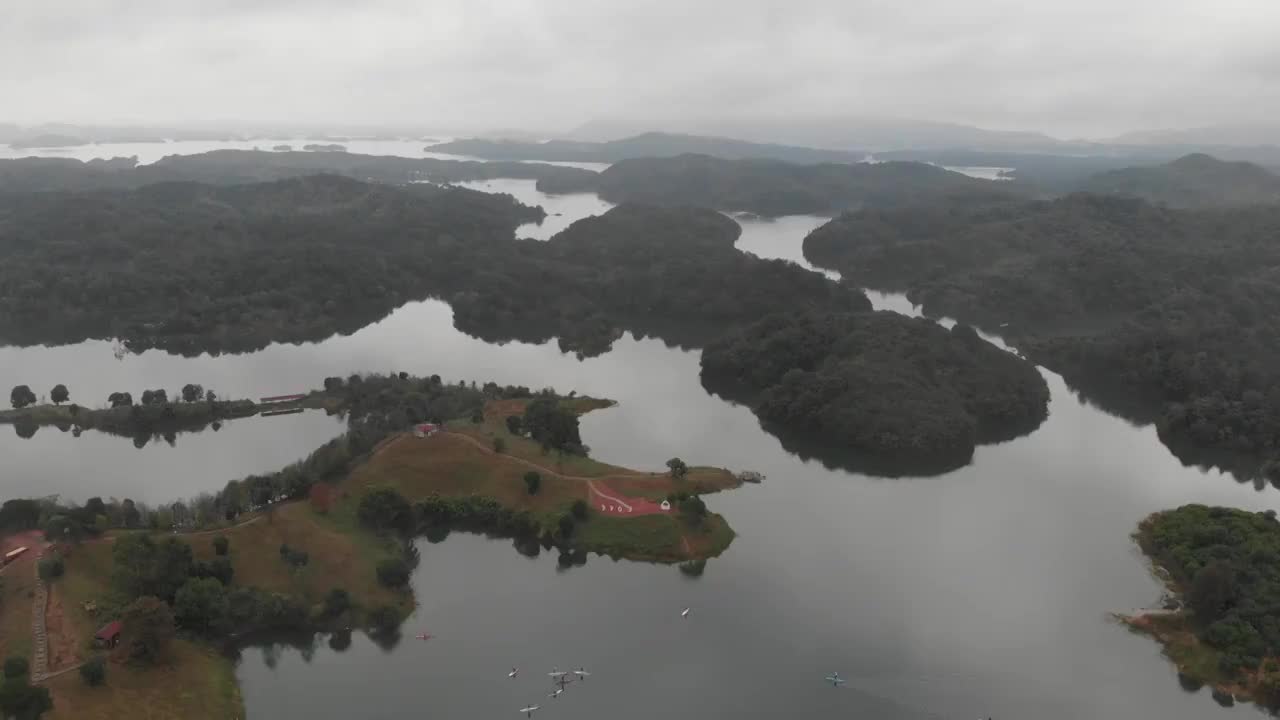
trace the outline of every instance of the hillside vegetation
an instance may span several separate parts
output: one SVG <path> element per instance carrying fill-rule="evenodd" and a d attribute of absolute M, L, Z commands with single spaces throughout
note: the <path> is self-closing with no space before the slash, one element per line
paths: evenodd
<path fill-rule="evenodd" d="M 1114 170 L 1092 176 L 1080 188 L 1088 192 L 1138 197 L 1150 202 L 1176 207 L 1198 208 L 1280 203 L 1280 177 L 1255 164 L 1244 162 L 1225 162 L 1204 154 L 1192 154 L 1163 165 L 1152 167 L 1133 167 Z"/>
<path fill-rule="evenodd" d="M 1078 195 L 1054 201 L 998 208 L 961 208 L 863 212 L 845 216 L 813 232 L 805 241 L 805 256 L 816 264 L 840 270 L 851 281 L 882 289 L 903 290 L 930 313 L 947 315 L 1004 333 L 1038 361 L 1062 373 L 1077 387 L 1097 388 L 1103 402 L 1138 408 L 1137 417 L 1158 420 L 1161 437 L 1185 458 L 1224 464 L 1249 476 L 1260 470 L 1280 479 L 1275 461 L 1280 458 L 1280 372 L 1272 360 L 1280 346 L 1280 207 L 1174 211 L 1133 199 Z"/>
<path fill-rule="evenodd" d="M 766 425 L 860 452 L 873 459 L 896 461 L 903 468 L 941 470 L 968 462 L 976 444 L 1004 439 L 1033 430 L 1047 416 L 1048 388 L 1038 372 L 1029 363 L 984 341 L 970 328 L 958 324 L 948 331 L 929 320 L 905 318 L 890 312 L 773 314 L 744 330 L 711 343 L 702 354 L 702 379 L 707 388 L 747 400 Z"/>
<path fill-rule="evenodd" d="M 622 160 L 584 183 L 564 185 L 558 177 L 539 180 L 539 188 L 548 191 L 594 190 L 604 199 L 617 203 L 641 203 L 665 206 L 695 205 L 729 211 L 748 211 L 768 216 L 799 214 L 835 215 L 843 211 L 871 207 L 899 207 L 915 205 L 1002 202 L 1027 196 L 1019 188 L 1000 182 L 972 178 L 927 164 L 897 162 L 802 165 L 774 160 L 749 159 L 729 160 L 704 155 L 686 154 L 675 157 Z"/>
<path fill-rule="evenodd" d="M 1167 573 L 1170 586 L 1181 596 L 1187 613 L 1171 618 L 1130 622 L 1151 632 L 1166 644 L 1166 651 L 1179 665 L 1179 669 L 1197 681 L 1246 695 L 1273 707 L 1280 705 L 1280 628 L 1273 610 L 1280 601 L 1280 525 L 1274 512 L 1255 513 L 1229 508 L 1188 505 L 1149 516 L 1140 526 L 1136 536 L 1144 552 Z"/>
<path fill-rule="evenodd" d="M 314 176 L 264 184 L 217 187 L 187 183 L 165 183 L 135 190 L 0 195 L 0 342 L 21 344 L 74 342 L 85 338 L 122 337 L 134 349 L 161 347 L 174 351 L 247 350 L 275 341 L 313 340 L 363 327 L 408 300 L 423 298 L 460 265 L 468 267 L 481 248 L 512 241 L 514 227 L 543 213 L 503 196 L 423 185 L 401 189 L 333 176 Z"/>

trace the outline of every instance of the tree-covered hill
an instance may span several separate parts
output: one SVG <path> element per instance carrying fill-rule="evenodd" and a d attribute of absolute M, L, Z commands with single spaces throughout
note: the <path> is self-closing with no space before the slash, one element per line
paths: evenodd
<path fill-rule="evenodd" d="M 813 263 L 840 270 L 850 281 L 880 289 L 903 290 L 930 313 L 949 315 L 1007 335 L 1034 359 L 1062 373 L 1079 388 L 1105 388 L 1122 406 L 1141 405 L 1158 418 L 1162 439 L 1187 459 L 1210 460 L 1247 473 L 1273 469 L 1280 458 L 1280 371 L 1272 360 L 1280 345 L 1280 207 L 1186 210 L 1157 207 L 1136 199 L 1077 195 L 1058 200 L 995 208 L 943 208 L 853 213 L 827 224 L 805 239 L 805 255 Z M 1208 457 L 1206 450 L 1224 451 L 1226 456 Z"/>
<path fill-rule="evenodd" d="M 1280 203 L 1280 177 L 1255 164 L 1244 162 L 1226 162 L 1204 154 L 1191 154 L 1163 165 L 1151 167 L 1133 167 L 1109 171 L 1092 176 L 1080 188 L 1087 192 L 1138 197 L 1154 203 L 1177 207 L 1198 208 Z"/>
<path fill-rule="evenodd" d="M 515 226 L 541 216 L 541 210 L 520 205 L 509 197 L 426 185 L 401 189 L 333 176 L 314 176 L 263 184 L 219 187 L 189 183 L 156 184 L 130 191 L 0 194 L 0 342 L 22 344 L 69 342 L 91 337 L 122 337 L 135 348 L 158 346 L 177 351 L 244 350 L 275 341 L 312 340 L 364 326 L 409 299 L 424 297 L 456 265 L 469 265 L 478 248 L 512 240 Z"/>
<path fill-rule="evenodd" d="M 768 429 L 861 453 L 867 466 L 894 460 L 914 469 L 946 470 L 967 462 L 976 444 L 1006 439 L 1034 430 L 1047 417 L 1048 388 L 1032 364 L 981 339 L 972 329 L 958 324 L 948 331 L 931 321 L 885 312 L 841 313 L 777 313 L 708 345 L 702 356 L 702 380 L 709 389 L 749 403 Z"/>
<path fill-rule="evenodd" d="M 898 162 L 801 165 L 773 160 L 747 159 L 729 160 L 703 155 L 686 154 L 675 157 L 629 159 L 617 163 L 582 184 L 561 185 L 559 177 L 539 180 L 539 187 L 547 191 L 595 190 L 605 200 L 666 206 L 695 205 L 729 211 L 747 211 L 769 216 L 796 214 L 834 215 L 843 211 L 869 207 L 897 207 L 934 204 L 1003 202 L 1027 197 L 1023 191 L 1009 184 L 969 177 L 927 164 Z"/>
<path fill-rule="evenodd" d="M 398 184 L 426 181 L 441 183 L 504 178 L 532 179 L 561 184 L 592 182 L 596 173 L 581 169 L 534 163 L 461 161 L 430 158 L 414 159 L 395 156 L 376 156 L 337 152 L 272 152 L 252 150 L 218 150 L 195 155 L 170 155 L 150 165 L 139 165 L 131 158 L 82 161 L 60 158 L 40 158 L 0 159 L 0 192 L 111 189 L 130 189 L 161 182 L 195 182 L 220 185 L 262 182 L 318 174 L 337 174 L 364 181 Z"/>

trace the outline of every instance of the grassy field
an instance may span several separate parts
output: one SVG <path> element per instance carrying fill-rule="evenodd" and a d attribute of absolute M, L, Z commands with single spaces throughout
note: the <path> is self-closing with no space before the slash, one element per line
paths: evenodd
<path fill-rule="evenodd" d="M 173 642 L 171 661 L 160 666 L 143 668 L 108 662 L 106 685 L 94 688 L 85 685 L 77 672 L 67 673 L 47 682 L 56 703 L 53 712 L 44 717 L 50 720 L 225 720 L 245 717 L 232 661 L 208 648 L 183 640 Z"/>
<path fill-rule="evenodd" d="M 522 417 L 528 399 L 490 401 L 485 407 L 483 423 L 479 424 L 463 419 L 446 423 L 449 430 L 474 437 L 488 447 L 492 447 L 494 438 L 502 438 L 506 445 L 505 453 L 536 464 L 552 468 L 564 475 L 580 477 L 597 477 L 627 473 L 641 474 L 631 470 L 599 462 L 589 457 L 555 452 L 544 452 L 539 444 L 527 438 L 513 435 L 507 429 L 506 418 L 513 415 Z M 583 398 L 563 400 L 563 404 L 580 414 L 613 406 L 612 401 Z"/>
<path fill-rule="evenodd" d="M 384 605 L 396 605 L 406 612 L 412 603 L 406 594 L 389 590 L 377 582 L 375 570 L 378 561 L 392 553 L 395 547 L 373 535 L 345 526 L 339 516 L 327 517 L 316 512 L 307 502 L 283 504 L 254 522 L 226 531 L 234 573 L 232 585 L 254 587 L 297 597 L 311 604 L 318 603 L 331 588 L 344 588 L 358 605 L 366 609 Z M 295 571 L 282 560 L 278 551 L 282 543 L 309 554 L 308 564 Z M 204 535 L 188 540 L 197 559 L 214 558 L 213 535 Z"/>
<path fill-rule="evenodd" d="M 29 555 L 5 569 L 3 576 L 0 576 L 0 584 L 3 588 L 0 592 L 0 659 L 13 655 L 30 657 L 32 646 L 31 624 L 32 612 L 32 602 L 31 595 L 35 590 L 34 557 Z"/>
<path fill-rule="evenodd" d="M 613 466 L 584 457 L 547 454 L 532 440 L 507 432 L 505 417 L 522 414 L 527 400 L 491 401 L 485 410 L 483 423 L 456 421 L 448 425 L 449 432 L 424 439 L 403 435 L 386 445 L 352 475 L 345 486 L 350 498 L 343 513 L 353 515 L 358 498 L 373 487 L 392 487 L 414 502 L 435 494 L 444 497 L 489 496 L 511 509 L 529 511 L 540 517 L 546 528 L 554 528 L 555 519 L 569 510 L 575 500 L 590 500 L 586 478 L 594 479 L 603 492 L 653 499 L 665 498 L 673 492 L 708 493 L 738 486 L 740 481 L 725 469 L 695 467 L 680 481 L 665 473 L 646 473 Z M 589 519 L 578 524 L 576 540 L 587 550 L 629 559 L 669 562 L 719 555 L 734 538 L 725 519 L 713 514 L 696 528 L 676 514 L 625 518 L 603 515 L 589 502 Z M 529 495 L 522 477 L 536 466 L 542 477 L 540 493 Z M 603 401 L 577 397 L 575 409 L 583 411 L 608 405 Z M 493 438 L 502 438 L 505 445 L 501 454 L 493 451 Z"/>
<path fill-rule="evenodd" d="M 505 506 L 529 511 L 548 517 L 566 512 L 574 500 L 587 498 L 587 488 L 584 482 L 543 473 L 539 494 L 529 495 L 523 477 L 531 468 L 507 455 L 498 455 L 484 450 L 456 435 L 446 433 L 423 439 L 405 435 L 387 445 L 373 458 L 354 473 L 345 485 L 354 499 L 372 487 L 383 486 L 396 489 L 411 501 L 421 500 L 434 493 L 447 497 L 476 495 L 493 497 Z"/>
<path fill-rule="evenodd" d="M 616 558 L 663 562 L 676 562 L 696 558 L 715 557 L 725 550 L 735 535 L 727 523 L 720 515 L 710 514 L 699 527 L 690 527 L 680 516 L 652 515 L 631 518 L 596 515 L 576 527 L 577 539 L 589 550 Z"/>

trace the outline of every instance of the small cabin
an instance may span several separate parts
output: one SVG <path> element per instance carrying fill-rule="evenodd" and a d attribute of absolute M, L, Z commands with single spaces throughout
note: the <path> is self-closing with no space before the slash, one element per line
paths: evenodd
<path fill-rule="evenodd" d="M 118 644 L 120 638 L 122 627 L 122 622 L 117 620 L 110 623 L 99 630 L 94 636 L 95 641 L 104 648 L 115 648 Z"/>
<path fill-rule="evenodd" d="M 28 548 L 25 546 L 21 546 L 9 552 L 4 555 L 3 562 L 0 567 L 5 566 L 16 560 L 27 552 Z"/>
<path fill-rule="evenodd" d="M 430 437 L 440 432 L 440 426 L 432 423 L 422 423 L 414 426 L 414 433 L 415 437 L 422 438 Z"/>

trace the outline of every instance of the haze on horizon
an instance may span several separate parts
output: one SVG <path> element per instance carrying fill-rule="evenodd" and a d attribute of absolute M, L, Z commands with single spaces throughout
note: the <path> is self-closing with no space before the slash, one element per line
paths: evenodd
<path fill-rule="evenodd" d="M 714 131 L 726 121 L 895 117 L 1048 133 L 1061 138 L 1106 137 L 1132 130 L 1227 125 L 1274 125 L 1280 110 L 1279 4 L 1273 0 L 986 0 L 733 0 L 613 2 L 594 0 L 471 0 L 338 2 L 334 0 L 63 0 L 9 5 L 0 28 L 0 121 L 211 126 L 230 123 L 360 124 L 472 131 L 509 128 L 560 134 L 592 120 L 618 120 L 655 129 Z"/>

